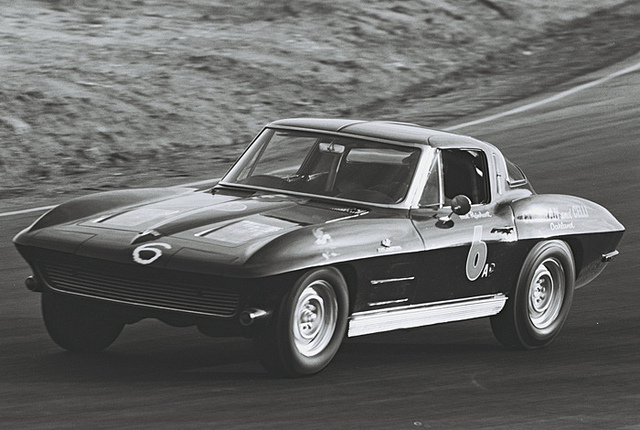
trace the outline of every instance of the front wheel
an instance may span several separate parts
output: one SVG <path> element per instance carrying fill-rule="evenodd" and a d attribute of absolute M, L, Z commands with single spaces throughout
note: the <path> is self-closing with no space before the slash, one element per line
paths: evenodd
<path fill-rule="evenodd" d="M 44 291 L 41 298 L 42 314 L 46 329 L 54 342 L 64 349 L 75 352 L 95 352 L 103 350 L 114 342 L 123 329 L 125 323 L 115 318 L 103 305 L 85 299 Z"/>
<path fill-rule="evenodd" d="M 300 277 L 293 287 L 283 298 L 268 326 L 258 333 L 255 340 L 256 351 L 265 369 L 271 373 L 280 376 L 296 377 L 314 374 L 325 368 L 336 354 L 340 346 L 346 330 L 348 315 L 348 292 L 346 283 L 340 272 L 333 268 L 324 268 L 308 272 Z"/>
<path fill-rule="evenodd" d="M 536 244 L 524 261 L 515 290 L 510 296 L 504 309 L 498 314 L 491 318 L 491 326 L 494 334 L 498 341 L 509 347 L 523 349 L 541 348 L 552 342 L 561 330 L 567 318 L 573 297 L 575 280 L 575 266 L 572 251 L 564 241 L 552 240 Z"/>

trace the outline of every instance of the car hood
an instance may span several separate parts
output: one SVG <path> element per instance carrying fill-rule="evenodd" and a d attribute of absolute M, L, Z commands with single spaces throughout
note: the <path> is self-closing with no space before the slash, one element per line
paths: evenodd
<path fill-rule="evenodd" d="M 266 236 L 278 235 L 299 227 L 331 221 L 350 216 L 356 209 L 311 201 L 307 199 L 278 194 L 267 194 L 239 195 L 231 193 L 218 193 L 198 192 L 140 206 L 135 206 L 101 214 L 82 221 L 77 225 L 103 230 L 137 233 L 131 242 L 135 243 L 144 242 L 155 237 L 174 236 L 197 241 L 215 242 L 232 247 Z"/>
<path fill-rule="evenodd" d="M 18 243 L 74 254 L 85 257 L 131 264 L 136 263 L 179 270 L 240 275 L 242 265 L 266 244 L 300 229 L 313 229 L 314 225 L 327 223 L 366 214 L 367 210 L 350 207 L 346 204 L 325 202 L 278 194 L 219 191 L 214 193 L 206 192 L 194 192 L 175 196 L 162 200 L 105 211 L 77 220 L 37 230 L 20 236 Z M 234 274 L 234 266 L 239 272 Z"/>

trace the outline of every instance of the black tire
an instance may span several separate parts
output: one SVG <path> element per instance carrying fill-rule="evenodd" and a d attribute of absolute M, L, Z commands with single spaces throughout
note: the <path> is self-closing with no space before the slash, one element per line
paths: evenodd
<path fill-rule="evenodd" d="M 41 298 L 41 305 L 43 318 L 46 329 L 53 341 L 61 347 L 69 351 L 86 353 L 102 351 L 114 342 L 123 329 L 124 323 L 110 314 L 106 308 L 99 303 L 80 298 L 44 291 Z"/>
<path fill-rule="evenodd" d="M 558 240 L 551 240 L 536 244 L 526 257 L 520 273 L 516 287 L 508 299 L 504 309 L 498 314 L 491 318 L 491 326 L 496 339 L 505 346 L 518 349 L 533 349 L 545 347 L 555 339 L 561 330 L 567 318 L 573 298 L 575 281 L 575 266 L 572 251 L 565 242 Z"/>
<path fill-rule="evenodd" d="M 269 323 L 255 338 L 256 353 L 265 369 L 276 376 L 297 377 L 311 375 L 319 372 L 327 366 L 338 351 L 346 331 L 348 316 L 348 292 L 346 283 L 340 272 L 333 268 L 324 268 L 310 271 L 301 276 L 290 291 L 285 295 Z"/>

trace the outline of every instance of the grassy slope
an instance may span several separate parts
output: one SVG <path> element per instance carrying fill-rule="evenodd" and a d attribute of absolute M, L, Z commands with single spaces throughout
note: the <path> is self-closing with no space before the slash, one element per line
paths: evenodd
<path fill-rule="evenodd" d="M 640 46 L 639 10 L 634 1 L 538 0 L 470 0 L 346 1 L 336 5 L 320 1 L 178 0 L 60 0 L 38 1 L 17 0 L 0 7 L 0 197 L 62 192 L 77 188 L 98 189 L 184 181 L 175 176 L 198 178 L 220 175 L 264 123 L 286 116 L 339 116 L 393 119 L 433 125 L 523 96 L 630 55 Z"/>

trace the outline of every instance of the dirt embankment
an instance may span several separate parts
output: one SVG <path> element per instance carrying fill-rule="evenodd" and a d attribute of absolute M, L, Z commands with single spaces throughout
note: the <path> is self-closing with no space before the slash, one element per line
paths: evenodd
<path fill-rule="evenodd" d="M 220 175 L 265 122 L 284 117 L 313 116 L 410 121 L 431 126 L 532 94 L 635 53 L 640 45 L 640 7 L 636 1 L 532 0 L 468 0 L 352 1 L 334 4 L 317 1 L 199 0 L 59 0 L 37 1 L 18 0 L 0 7 L 0 198 L 28 199 L 80 189 L 86 191 L 182 182 Z"/>

